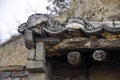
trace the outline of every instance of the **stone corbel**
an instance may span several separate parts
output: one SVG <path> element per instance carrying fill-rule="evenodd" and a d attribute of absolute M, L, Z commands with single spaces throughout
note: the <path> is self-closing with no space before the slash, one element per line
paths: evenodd
<path fill-rule="evenodd" d="M 33 49 L 29 50 L 28 57 L 28 61 L 26 65 L 27 72 L 28 70 L 30 72 L 29 79 L 30 80 L 52 80 L 52 76 L 51 78 L 52 73 L 51 70 L 51 66 L 47 66 L 49 63 L 50 65 L 50 62 L 46 62 L 45 50 L 44 43 L 43 42 L 40 42 L 36 43 L 35 49 Z"/>

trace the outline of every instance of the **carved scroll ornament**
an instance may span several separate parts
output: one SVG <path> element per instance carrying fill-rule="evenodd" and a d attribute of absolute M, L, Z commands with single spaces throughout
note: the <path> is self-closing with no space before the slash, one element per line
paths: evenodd
<path fill-rule="evenodd" d="M 67 19 L 64 23 L 62 23 L 54 19 L 52 16 L 44 14 L 34 14 L 30 16 L 29 15 L 27 22 L 22 24 L 18 27 L 18 32 L 19 32 L 25 36 L 25 40 L 26 46 L 29 50 L 30 49 L 34 47 L 34 40 L 36 36 L 39 38 L 53 37 L 57 37 L 61 38 L 66 35 L 68 35 L 67 32 L 69 32 L 71 30 L 79 30 L 79 32 L 80 32 L 85 36 L 96 36 L 102 34 L 104 30 L 105 31 L 113 34 L 119 34 L 120 32 L 120 23 L 116 23 L 114 26 L 112 22 L 111 23 L 103 22 L 95 23 L 89 22 L 86 20 L 81 18 L 77 18 L 75 17 Z"/>

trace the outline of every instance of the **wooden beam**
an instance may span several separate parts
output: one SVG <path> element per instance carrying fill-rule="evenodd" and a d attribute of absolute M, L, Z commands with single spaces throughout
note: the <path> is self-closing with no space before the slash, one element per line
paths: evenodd
<path fill-rule="evenodd" d="M 57 45 L 59 47 L 57 48 L 61 50 L 66 49 L 109 49 L 107 50 L 114 49 L 120 49 L 120 39 L 112 40 L 101 39 L 97 39 L 83 38 L 76 38 L 72 39 L 67 39 L 63 40 L 64 41 Z"/>
<path fill-rule="evenodd" d="M 65 51 L 76 50 L 83 51 L 96 50 L 100 49 L 98 50 L 102 49 L 100 50 L 120 50 L 120 39 L 113 39 L 115 40 L 111 39 L 112 40 L 104 39 L 98 39 L 84 38 L 72 38 L 70 39 L 66 39 L 60 40 L 62 41 L 56 44 L 51 46 L 52 45 L 48 45 L 45 43 L 49 43 L 49 40 L 48 42 L 44 42 L 44 40 L 42 40 L 45 44 L 45 45 L 46 53 L 52 55 L 57 55 L 62 54 L 58 52 Z M 54 42 L 54 40 L 57 41 L 55 39 L 50 39 L 52 40 L 50 42 Z"/>

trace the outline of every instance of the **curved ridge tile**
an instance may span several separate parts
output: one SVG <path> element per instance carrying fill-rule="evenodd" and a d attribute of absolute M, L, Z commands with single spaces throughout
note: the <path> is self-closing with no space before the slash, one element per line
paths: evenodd
<path fill-rule="evenodd" d="M 100 25 L 99 27 L 92 29 L 84 29 L 83 32 L 86 36 L 95 36 L 100 35 L 103 31 L 103 27 L 102 26 L 104 25 Z"/>
<path fill-rule="evenodd" d="M 116 26 L 117 27 L 112 27 L 105 24 L 104 25 L 104 30 L 110 33 L 115 34 L 120 34 L 120 25 Z"/>
<path fill-rule="evenodd" d="M 27 28 L 27 24 L 25 23 L 19 25 L 17 31 L 18 29 L 18 32 L 23 34 L 24 32 Z"/>
<path fill-rule="evenodd" d="M 97 36 L 102 34 L 104 30 L 105 31 L 113 34 L 120 34 L 120 23 L 118 22 L 117 21 L 117 26 L 113 27 L 111 26 L 113 26 L 112 22 L 108 23 L 110 22 L 90 22 L 82 18 L 74 17 L 68 19 L 63 23 L 61 23 L 53 18 L 52 16 L 44 14 L 34 14 L 30 16 L 29 15 L 27 22 L 22 24 L 18 27 L 18 32 L 22 33 L 23 35 L 26 29 L 31 30 L 37 34 L 39 34 L 41 38 L 42 37 L 47 37 L 51 36 L 64 35 L 65 31 L 69 31 L 69 29 L 74 30 L 74 29 L 78 30 L 82 33 L 87 36 Z"/>

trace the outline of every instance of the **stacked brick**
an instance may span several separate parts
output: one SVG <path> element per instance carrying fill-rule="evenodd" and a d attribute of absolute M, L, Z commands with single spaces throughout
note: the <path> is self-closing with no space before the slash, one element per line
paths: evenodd
<path fill-rule="evenodd" d="M 37 43 L 36 44 L 36 48 L 34 49 L 29 50 L 28 57 L 28 61 L 26 67 L 26 68 L 30 73 L 29 77 L 28 75 L 29 80 L 48 80 L 47 77 L 48 72 L 46 66 L 45 62 L 46 64 L 45 56 L 45 51 L 43 42 L 39 42 Z"/>

